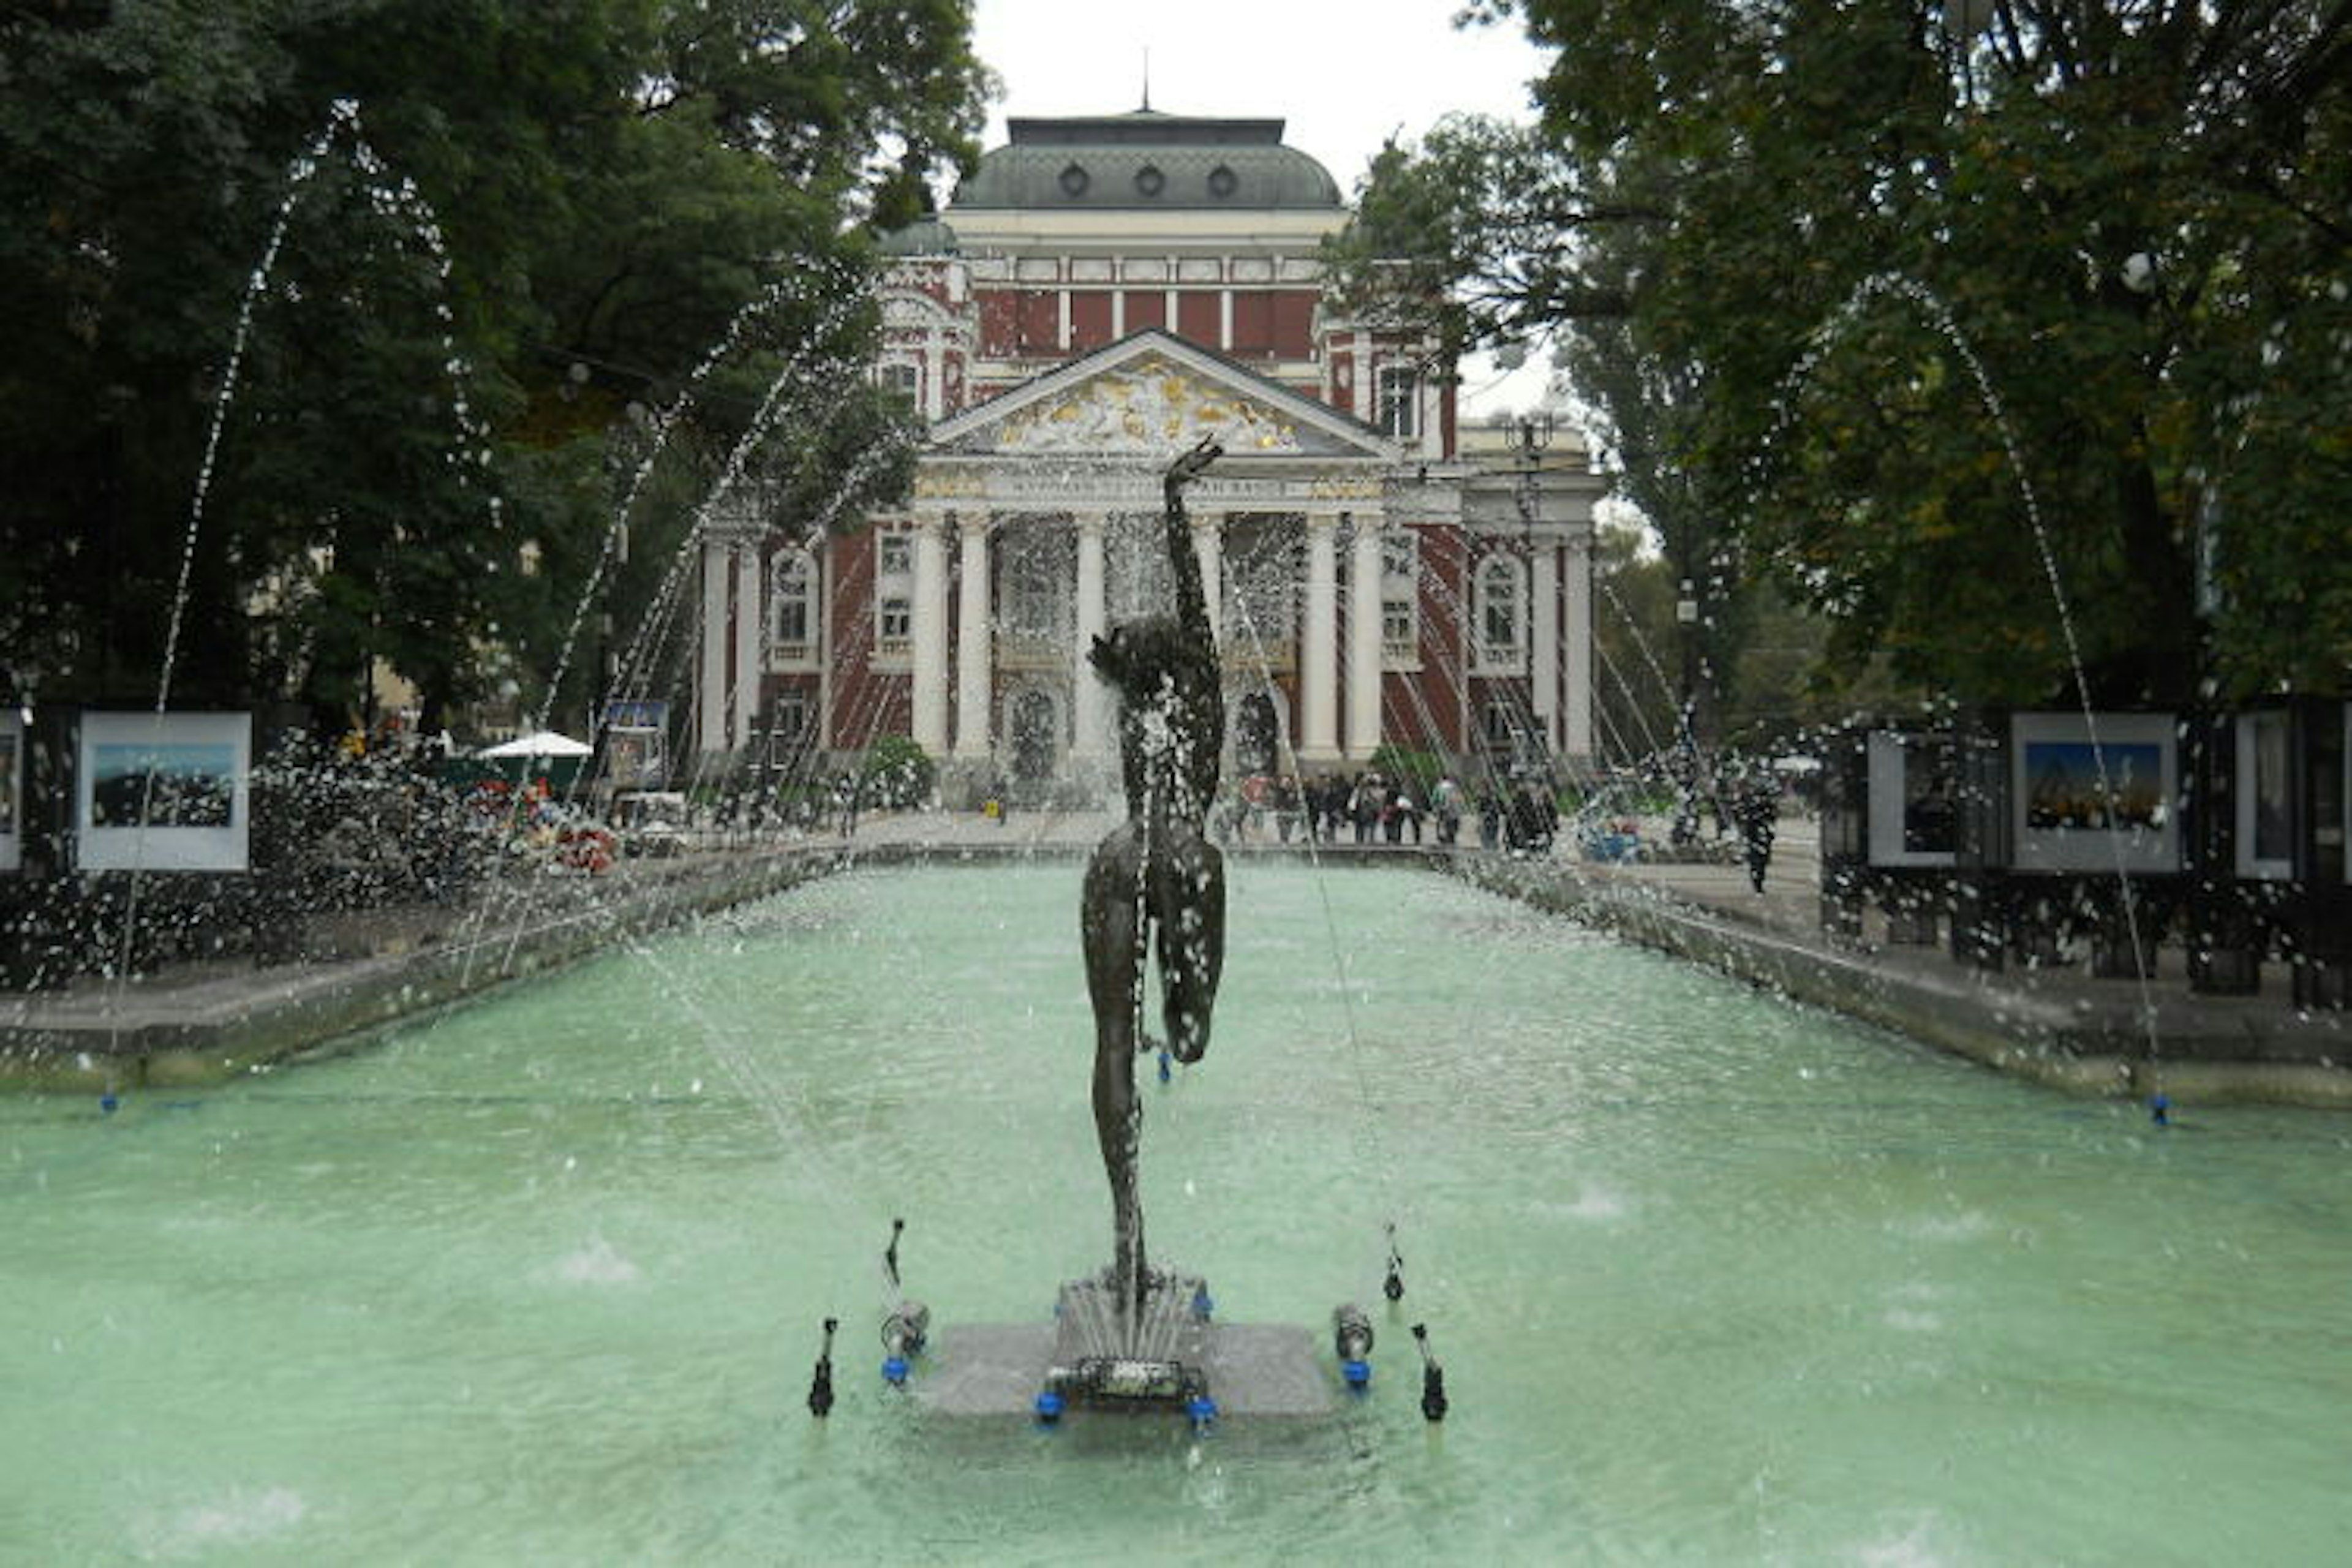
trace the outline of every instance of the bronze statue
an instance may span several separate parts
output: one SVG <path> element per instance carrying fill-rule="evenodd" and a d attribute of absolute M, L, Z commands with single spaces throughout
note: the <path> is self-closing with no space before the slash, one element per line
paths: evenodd
<path fill-rule="evenodd" d="M 1111 1279 L 1123 1310 L 1139 1306 L 1151 1283 L 1145 1259 L 1138 1175 L 1139 1111 L 1132 1058 L 1154 1046 L 1140 1026 L 1146 952 L 1156 935 L 1165 1045 L 1180 1062 L 1198 1062 L 1207 1048 L 1223 948 L 1224 888 L 1222 854 L 1206 840 L 1206 816 L 1217 791 L 1224 726 L 1219 661 L 1181 490 L 1223 453 L 1206 438 L 1167 468 L 1163 482 L 1166 545 L 1175 585 L 1175 613 L 1126 622 L 1093 642 L 1088 659 L 1118 693 L 1121 765 L 1128 820 L 1103 839 L 1089 861 L 1083 885 L 1081 928 L 1096 1031 L 1092 1103 L 1113 1200 L 1115 1243 Z"/>

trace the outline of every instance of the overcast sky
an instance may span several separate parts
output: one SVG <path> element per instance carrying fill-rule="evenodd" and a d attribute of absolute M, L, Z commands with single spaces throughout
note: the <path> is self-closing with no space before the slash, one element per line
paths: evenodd
<path fill-rule="evenodd" d="M 1470 110 L 1521 120 L 1531 114 L 1528 84 L 1542 71 L 1545 58 L 1513 26 L 1455 29 L 1450 23 L 1459 0 L 975 0 L 976 52 L 1001 78 L 1003 96 L 993 107 L 984 145 L 1003 144 L 1006 117 L 1120 113 L 1142 105 L 1148 49 L 1150 107 L 1172 114 L 1283 118 L 1286 142 L 1321 161 L 1350 199 L 1373 154 L 1391 133 L 1415 139 L 1449 110 Z M 1473 411 L 1532 403 L 1541 391 L 1541 375 L 1531 370 L 1496 386 L 1484 366 L 1466 366 L 1465 391 Z"/>

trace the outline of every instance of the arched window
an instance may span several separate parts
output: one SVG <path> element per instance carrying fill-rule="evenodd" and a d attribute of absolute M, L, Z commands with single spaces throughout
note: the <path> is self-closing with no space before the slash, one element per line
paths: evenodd
<path fill-rule="evenodd" d="M 1522 563 L 1509 555 L 1490 555 L 1478 568 L 1475 587 L 1476 630 L 1475 655 L 1479 668 L 1486 673 L 1516 673 L 1523 668 L 1526 649 L 1525 576 Z"/>
<path fill-rule="evenodd" d="M 814 558 L 807 550 L 794 549 L 778 553 L 772 562 L 770 589 L 770 646 L 772 664 L 780 666 L 806 664 L 816 657 L 817 576 Z"/>

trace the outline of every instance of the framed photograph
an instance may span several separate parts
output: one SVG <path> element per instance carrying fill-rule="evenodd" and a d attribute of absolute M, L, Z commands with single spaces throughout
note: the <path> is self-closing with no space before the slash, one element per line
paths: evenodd
<path fill-rule="evenodd" d="M 77 864 L 83 870 L 112 869 L 242 871 L 249 868 L 250 715 L 244 713 L 87 713 L 81 717 L 76 783 Z"/>
<path fill-rule="evenodd" d="M 1959 802 L 1956 744 L 1952 735 L 1888 731 L 1869 734 L 1866 757 L 1869 813 L 1868 863 L 1884 867 L 1948 867 L 1954 864 L 1958 844 Z"/>
<path fill-rule="evenodd" d="M 2235 721 L 2234 766 L 2235 778 L 2234 852 L 2236 875 L 2248 879 L 2284 880 L 2294 876 L 2294 764 L 2289 712 L 2280 710 L 2262 710 L 2239 715 Z"/>
<path fill-rule="evenodd" d="M 2170 714 L 2020 713 L 2012 716 L 2012 825 L 2015 836 L 2014 868 L 2021 870 L 2050 870 L 2168 872 L 2179 870 L 2178 734 Z"/>
<path fill-rule="evenodd" d="M 16 871 L 21 868 L 24 814 L 23 787 L 26 739 L 20 712 L 13 709 L 0 717 L 0 872 Z"/>

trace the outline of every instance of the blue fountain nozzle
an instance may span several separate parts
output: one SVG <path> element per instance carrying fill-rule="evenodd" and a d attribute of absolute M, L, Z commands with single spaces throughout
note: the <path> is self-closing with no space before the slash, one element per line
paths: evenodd
<path fill-rule="evenodd" d="M 121 1102 L 114 1091 L 110 1089 L 103 1092 L 100 1098 L 99 1104 L 102 1114 L 110 1115 L 118 1110 Z"/>
<path fill-rule="evenodd" d="M 1191 1306 L 1195 1318 L 1204 1321 L 1212 1318 L 1214 1309 L 1214 1302 L 1204 1283 L 1197 1286 Z"/>
<path fill-rule="evenodd" d="M 928 1343 L 928 1329 L 930 1316 L 929 1307 L 920 1301 L 904 1300 L 886 1317 L 881 1326 L 881 1341 L 887 1352 L 894 1357 L 912 1357 L 921 1354 Z"/>
<path fill-rule="evenodd" d="M 1157 1067 L 1159 1081 L 1165 1084 L 1171 1081 L 1172 1077 L 1171 1052 L 1164 1047 L 1158 1053 Z"/>
<path fill-rule="evenodd" d="M 1369 1362 L 1360 1359 L 1351 1359 L 1340 1362 L 1340 1370 L 1344 1383 L 1352 1391 L 1359 1393 L 1366 1392 L 1372 1374 Z"/>
<path fill-rule="evenodd" d="M 1196 1431 L 1205 1430 L 1214 1422 L 1219 1413 L 1215 1400 L 1205 1393 L 1193 1394 L 1186 1403 L 1186 1411 Z"/>
<path fill-rule="evenodd" d="M 2149 1102 L 2150 1116 L 2154 1124 L 2160 1126 L 2169 1125 L 2169 1113 L 2171 1103 L 2167 1094 L 2159 1092 L 2152 1097 Z"/>
<path fill-rule="evenodd" d="M 1037 1394 L 1034 1405 L 1034 1412 L 1039 1421 L 1049 1426 L 1057 1423 L 1066 1407 L 1065 1396 L 1049 1389 Z"/>
<path fill-rule="evenodd" d="M 1352 1303 L 1346 1303 L 1335 1309 L 1333 1315 L 1333 1344 L 1336 1357 L 1343 1363 L 1364 1362 L 1374 1346 L 1375 1337 L 1371 1322 L 1361 1308 Z"/>
<path fill-rule="evenodd" d="M 882 1364 L 882 1374 L 886 1382 L 893 1387 L 903 1387 L 908 1375 L 908 1363 L 906 1358 L 897 1355 L 886 1357 Z"/>

